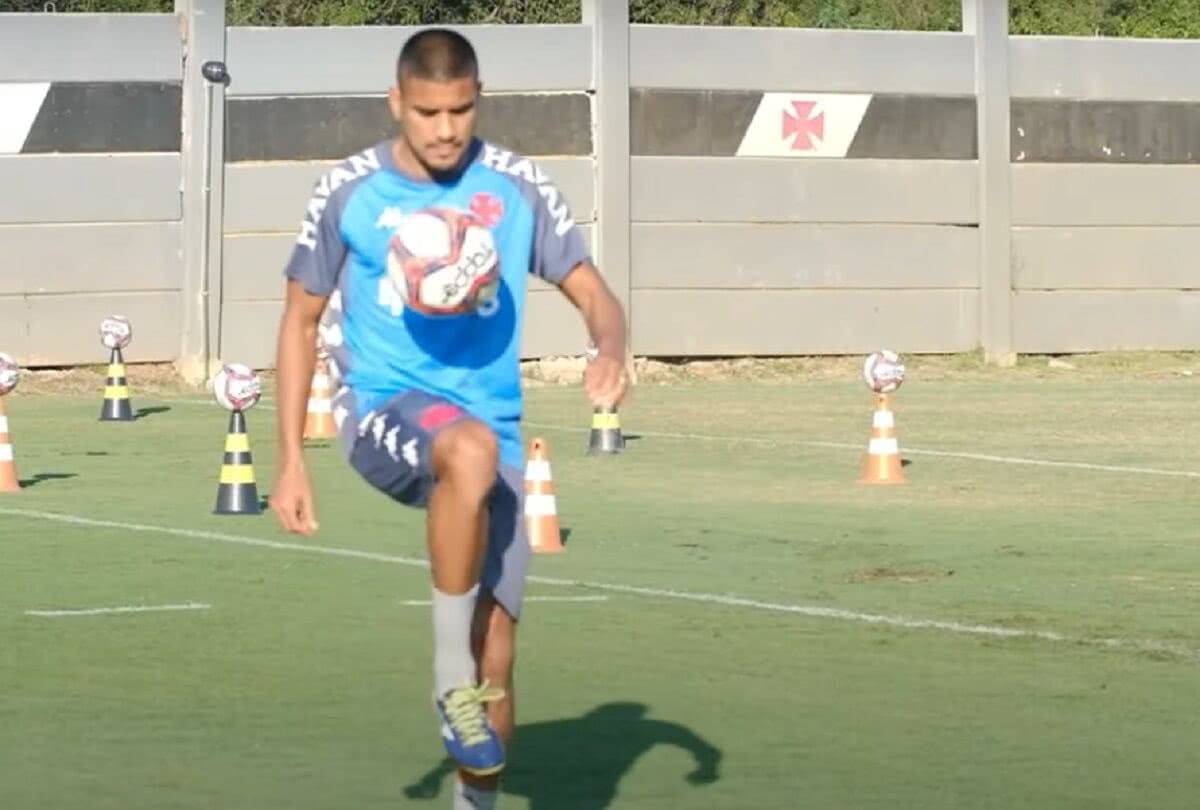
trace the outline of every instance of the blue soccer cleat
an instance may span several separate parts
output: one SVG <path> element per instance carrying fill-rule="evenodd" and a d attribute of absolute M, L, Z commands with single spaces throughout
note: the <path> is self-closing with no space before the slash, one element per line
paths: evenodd
<path fill-rule="evenodd" d="M 488 775 L 496 773 L 503 769 L 505 761 L 502 743 L 486 716 L 485 704 L 503 698 L 504 690 L 489 687 L 486 681 L 477 687 L 469 686 L 453 689 L 441 697 L 435 699 L 435 705 L 441 720 L 441 732 L 445 748 L 449 756 L 463 769 L 476 775 Z"/>

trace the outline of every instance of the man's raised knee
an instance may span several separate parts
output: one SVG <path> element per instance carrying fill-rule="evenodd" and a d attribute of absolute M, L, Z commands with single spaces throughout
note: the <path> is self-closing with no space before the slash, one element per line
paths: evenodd
<path fill-rule="evenodd" d="M 453 425 L 438 435 L 433 444 L 432 457 L 434 471 L 439 479 L 446 479 L 464 484 L 475 482 L 490 488 L 498 467 L 498 444 L 494 432 L 485 424 L 476 420 L 467 420 Z"/>

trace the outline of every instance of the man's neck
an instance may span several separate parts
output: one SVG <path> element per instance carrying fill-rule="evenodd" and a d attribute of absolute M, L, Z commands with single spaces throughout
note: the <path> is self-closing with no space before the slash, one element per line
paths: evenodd
<path fill-rule="evenodd" d="M 452 169 L 444 172 L 433 173 L 420 161 L 409 147 L 405 139 L 401 136 L 393 139 L 391 149 L 392 158 L 395 165 L 401 172 L 418 181 L 433 182 L 443 182 L 451 179 L 460 173 L 470 157 L 471 149 L 465 150 L 459 164 Z"/>

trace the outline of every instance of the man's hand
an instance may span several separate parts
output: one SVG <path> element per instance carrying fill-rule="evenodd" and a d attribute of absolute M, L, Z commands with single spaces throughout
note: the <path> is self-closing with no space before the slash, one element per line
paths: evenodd
<path fill-rule="evenodd" d="M 561 283 L 561 290 L 582 314 L 592 343 L 588 351 L 589 360 L 584 373 L 585 390 L 594 407 L 615 407 L 625 398 L 628 382 L 625 366 L 625 345 L 626 328 L 624 311 L 595 267 L 588 261 L 576 266 Z"/>
<path fill-rule="evenodd" d="M 269 506 L 286 532 L 311 536 L 318 527 L 315 514 L 312 489 L 305 469 L 301 466 L 289 465 L 280 469 L 277 475 L 269 497 Z"/>
<path fill-rule="evenodd" d="M 593 406 L 613 408 L 620 404 L 626 394 L 628 381 L 623 361 L 600 354 L 588 361 L 584 374 L 584 388 Z"/>

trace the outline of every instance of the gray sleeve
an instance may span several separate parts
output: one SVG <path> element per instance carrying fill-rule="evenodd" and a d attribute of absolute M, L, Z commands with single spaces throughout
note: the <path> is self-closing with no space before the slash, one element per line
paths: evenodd
<path fill-rule="evenodd" d="M 581 230 L 573 219 L 568 203 L 559 190 L 546 178 L 530 197 L 535 213 L 534 243 L 532 252 L 531 273 L 556 286 L 563 281 L 572 269 L 582 262 L 591 260 L 591 254 Z"/>
<path fill-rule="evenodd" d="M 295 243 L 285 268 L 285 278 L 298 281 L 311 294 L 325 296 L 330 295 L 336 288 L 340 272 L 349 251 L 340 233 L 341 208 L 345 198 L 342 194 L 322 194 L 329 186 L 323 178 L 315 188 L 313 197 L 309 202 Z"/>

